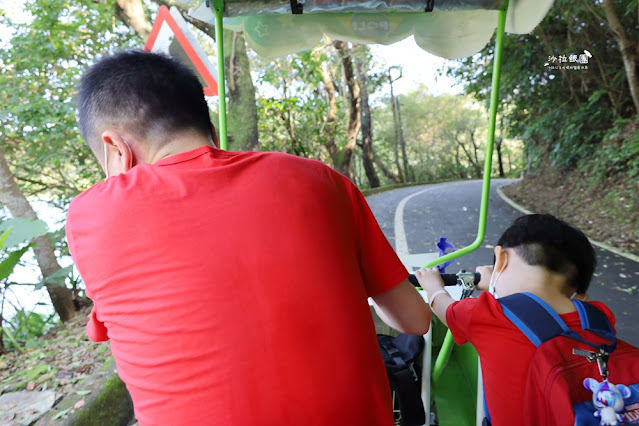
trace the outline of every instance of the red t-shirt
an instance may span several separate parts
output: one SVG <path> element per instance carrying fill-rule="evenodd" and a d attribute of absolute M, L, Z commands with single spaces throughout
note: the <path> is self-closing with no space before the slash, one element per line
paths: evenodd
<path fill-rule="evenodd" d="M 392 288 L 409 275 L 386 240 L 362 195 L 348 179 L 319 162 L 278 153 L 232 153 L 204 146 L 151 164 L 142 164 L 96 185 L 74 199 L 70 206 L 66 230 L 70 249 L 94 305 L 86 333 L 95 341 L 110 340 L 119 375 L 129 388 L 140 424 L 193 425 L 392 425 L 390 392 L 367 299 Z"/>
<path fill-rule="evenodd" d="M 446 320 L 456 343 L 460 345 L 469 342 L 476 348 L 481 361 L 482 375 L 486 397 L 486 403 L 493 426 L 521 424 L 521 415 L 524 404 L 524 390 L 529 365 L 536 348 L 528 339 L 504 314 L 499 302 L 488 292 L 482 292 L 478 298 L 469 298 L 451 304 L 446 312 Z M 572 329 L 581 330 L 578 311 L 569 313 L 560 315 L 561 319 Z M 601 302 L 589 302 L 604 312 L 614 328 L 615 322 L 614 314 Z"/>

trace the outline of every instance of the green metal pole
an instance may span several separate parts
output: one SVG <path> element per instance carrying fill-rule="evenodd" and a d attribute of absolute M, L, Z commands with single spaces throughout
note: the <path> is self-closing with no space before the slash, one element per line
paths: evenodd
<path fill-rule="evenodd" d="M 507 3 L 505 9 L 499 11 L 498 25 L 496 35 L 495 52 L 493 68 L 488 135 L 485 157 L 483 182 L 478 229 L 478 233 L 475 241 L 470 245 L 452 253 L 448 254 L 428 263 L 425 267 L 429 268 L 443 263 L 449 260 L 455 259 L 473 251 L 481 245 L 485 236 L 492 166 L 492 156 L 494 144 L 494 136 L 496 124 L 496 120 L 499 98 L 499 89 L 506 16 L 507 16 Z M 448 329 L 445 339 L 434 366 L 432 378 L 434 384 L 440 377 L 454 347 L 452 335 Z"/>
<path fill-rule="evenodd" d="M 483 174 L 483 181 L 477 237 L 473 243 L 463 248 L 436 259 L 426 264 L 424 268 L 430 268 L 435 266 L 460 257 L 473 251 L 481 245 L 485 236 L 490 187 L 492 164 L 492 157 L 494 145 L 494 136 L 496 124 L 496 117 L 498 106 L 503 44 L 507 11 L 507 2 L 504 9 L 499 11 L 498 24 L 496 35 L 495 51 L 495 55 L 493 63 L 493 68 L 489 124 Z"/>
<path fill-rule="evenodd" d="M 450 357 L 455 344 L 451 332 L 447 330 L 442 346 L 438 354 L 435 364 L 433 368 L 432 379 L 433 386 L 436 386 Z"/>
<path fill-rule="evenodd" d="M 220 148 L 224 150 L 228 150 L 227 141 L 226 99 L 225 96 L 225 81 L 223 35 L 223 22 L 224 0 L 213 0 L 213 5 L 216 21 L 215 27 L 218 65 L 218 105 L 219 127 L 218 131 Z"/>

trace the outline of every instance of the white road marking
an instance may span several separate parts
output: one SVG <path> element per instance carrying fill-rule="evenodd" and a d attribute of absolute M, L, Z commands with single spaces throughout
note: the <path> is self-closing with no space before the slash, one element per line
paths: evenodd
<path fill-rule="evenodd" d="M 404 210 L 407 203 L 412 198 L 434 189 L 435 189 L 434 185 L 405 197 L 400 201 L 396 209 L 394 220 L 395 249 L 398 255 L 405 255 L 409 254 L 406 235 L 403 218 L 404 216 Z"/>

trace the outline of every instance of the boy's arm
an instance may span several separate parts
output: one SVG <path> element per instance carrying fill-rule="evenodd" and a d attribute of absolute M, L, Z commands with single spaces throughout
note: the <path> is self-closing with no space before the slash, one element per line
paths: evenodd
<path fill-rule="evenodd" d="M 428 301 L 434 314 L 447 326 L 446 316 L 446 312 L 448 308 L 455 300 L 450 296 L 446 290 L 440 273 L 437 268 L 433 268 L 429 269 L 421 269 L 416 272 L 415 275 L 423 289 L 426 290 L 428 297 Z"/>

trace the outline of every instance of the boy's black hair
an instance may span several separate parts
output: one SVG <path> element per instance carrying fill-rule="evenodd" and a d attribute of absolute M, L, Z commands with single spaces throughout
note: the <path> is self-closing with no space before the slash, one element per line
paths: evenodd
<path fill-rule="evenodd" d="M 596 264 L 596 258 L 594 250 L 588 239 L 583 232 L 548 214 L 531 214 L 516 219 L 510 227 L 500 237 L 498 244 L 504 248 L 514 248 L 519 256 L 528 264 L 542 266 L 554 272 L 565 274 L 568 278 L 568 284 L 580 294 L 587 292 Z"/>
<path fill-rule="evenodd" d="M 78 122 L 82 136 L 89 145 L 95 145 L 101 138 L 101 129 L 106 125 L 118 125 L 136 133 L 140 137 L 145 137 L 149 130 L 159 131 L 161 135 L 183 130 L 194 130 L 208 137 L 212 131 L 208 107 L 203 94 L 203 89 L 198 79 L 190 69 L 167 56 L 134 50 L 118 53 L 103 58 L 87 70 L 80 83 L 77 98 Z"/>

